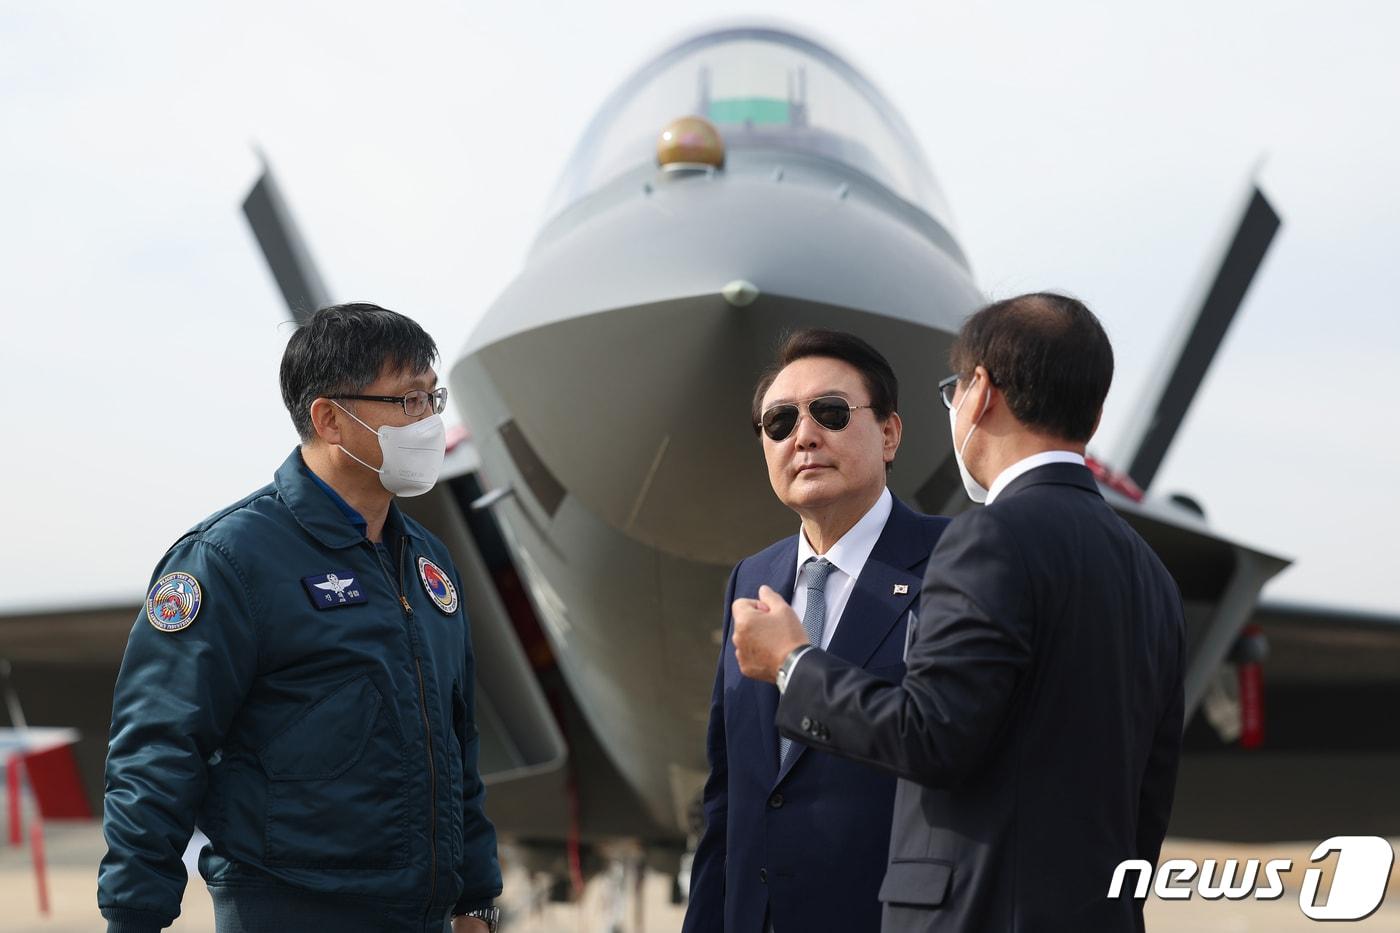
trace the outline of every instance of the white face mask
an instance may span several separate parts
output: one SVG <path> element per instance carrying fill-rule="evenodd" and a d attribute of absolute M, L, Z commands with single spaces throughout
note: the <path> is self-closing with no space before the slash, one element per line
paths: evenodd
<path fill-rule="evenodd" d="M 971 475 L 964 462 L 963 453 L 977 426 L 975 422 L 960 446 L 957 442 L 956 435 L 957 415 L 961 407 L 966 401 L 971 388 L 970 384 L 963 400 L 949 410 L 950 423 L 955 457 L 967 495 L 976 503 L 985 503 L 989 491 Z M 978 416 L 979 423 L 990 401 L 990 393 L 986 393 L 982 412 Z M 974 383 L 978 377 L 974 377 Z"/>
<path fill-rule="evenodd" d="M 414 423 L 404 426 L 383 426 L 376 432 L 381 449 L 383 466 L 376 471 L 384 488 L 394 495 L 409 497 L 425 494 L 435 485 L 445 458 L 445 428 L 440 415 L 434 414 Z M 373 431 L 367 424 L 332 399 L 334 404 L 366 429 Z M 342 445 L 336 445 L 350 457 L 371 470 L 375 469 L 357 457 Z"/>

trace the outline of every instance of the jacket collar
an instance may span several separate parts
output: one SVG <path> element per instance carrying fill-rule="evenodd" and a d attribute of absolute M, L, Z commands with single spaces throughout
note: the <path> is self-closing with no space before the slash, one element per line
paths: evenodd
<path fill-rule="evenodd" d="M 298 447 L 293 450 L 276 472 L 274 482 L 279 496 L 305 531 L 326 547 L 340 549 L 356 546 L 366 540 L 364 533 L 347 512 L 348 506 L 337 503 L 317 481 L 307 466 Z M 402 516 L 396 502 L 391 501 L 385 523 L 385 531 L 416 536 Z"/>
<path fill-rule="evenodd" d="M 838 570 L 854 578 L 869 559 L 893 509 L 893 495 L 886 486 L 866 513 L 822 555 Z M 817 556 L 805 534 L 805 529 L 798 532 L 798 548 L 794 569 L 794 577 L 807 560 Z"/>
<path fill-rule="evenodd" d="M 902 571 L 916 566 L 929 556 L 938 536 L 927 533 L 919 515 L 907 506 L 897 497 L 892 497 L 891 512 L 856 584 L 856 592 L 869 586 L 868 571 L 873 560 Z M 760 579 L 790 603 L 794 592 L 797 571 L 798 535 L 786 539 L 770 555 L 765 566 L 760 568 Z M 908 574 L 915 577 L 921 584 L 922 575 Z"/>
<path fill-rule="evenodd" d="M 1074 486 L 1097 495 L 1101 495 L 1093 475 L 1086 466 L 1070 463 L 1050 463 L 1030 470 L 1015 479 L 1002 490 L 993 505 L 998 504 L 1007 498 L 1036 485 L 1050 484 Z"/>

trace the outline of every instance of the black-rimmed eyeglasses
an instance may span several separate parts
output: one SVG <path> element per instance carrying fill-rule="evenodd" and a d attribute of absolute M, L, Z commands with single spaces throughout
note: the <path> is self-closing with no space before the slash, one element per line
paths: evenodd
<path fill-rule="evenodd" d="M 430 412 L 439 414 L 443 412 L 448 391 L 447 387 L 440 387 L 430 392 L 423 390 L 412 390 L 401 396 L 343 395 L 332 397 L 341 400 L 352 400 L 373 401 L 400 404 L 408 417 L 420 417 Z"/>
<path fill-rule="evenodd" d="M 758 425 L 770 439 L 776 442 L 786 439 L 795 429 L 800 419 L 801 407 L 805 407 L 809 416 L 820 426 L 831 431 L 841 431 L 849 425 L 852 410 L 874 407 L 870 405 L 851 405 L 846 398 L 838 396 L 823 396 L 797 403 L 784 403 L 772 406 L 763 412 Z"/>
<path fill-rule="evenodd" d="M 960 376 L 956 374 L 945 377 L 938 384 L 938 391 L 945 407 L 950 410 L 953 408 L 953 399 L 956 393 L 956 389 Z M 988 372 L 988 382 L 995 387 L 1000 387 L 995 378 Z"/>
<path fill-rule="evenodd" d="M 959 376 L 955 374 L 942 379 L 938 384 L 938 391 L 941 398 L 946 409 L 951 410 L 953 406 L 953 398 L 955 394 Z"/>

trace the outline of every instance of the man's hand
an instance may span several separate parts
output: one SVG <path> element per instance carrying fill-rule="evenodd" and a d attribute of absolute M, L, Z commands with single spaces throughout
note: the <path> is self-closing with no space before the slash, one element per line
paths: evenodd
<path fill-rule="evenodd" d="M 489 927 L 485 921 L 474 917 L 458 916 L 452 918 L 452 933 L 489 933 Z"/>
<path fill-rule="evenodd" d="M 742 599 L 735 600 L 731 610 L 734 623 L 732 638 L 741 672 L 749 678 L 772 683 L 776 681 L 778 669 L 789 654 L 796 648 L 809 643 L 809 639 L 795 613 L 777 592 L 766 585 L 760 588 L 758 600 Z"/>

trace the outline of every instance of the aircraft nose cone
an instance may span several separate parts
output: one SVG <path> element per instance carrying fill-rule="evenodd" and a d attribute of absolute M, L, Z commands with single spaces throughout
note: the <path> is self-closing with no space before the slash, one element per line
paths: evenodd
<path fill-rule="evenodd" d="M 761 159 L 745 167 L 737 159 L 721 174 L 629 188 L 625 182 L 550 223 L 532 250 L 526 268 L 479 321 L 452 376 L 454 395 L 465 407 L 489 467 L 495 461 L 551 519 L 570 496 L 592 515 L 641 543 L 679 557 L 727 565 L 791 533 L 796 518 L 774 498 L 750 409 L 754 386 L 786 332 L 812 326 L 856 333 L 885 354 L 900 379 L 905 434 L 891 486 L 911 502 L 949 450 L 946 416 L 936 396 L 952 331 L 981 300 L 952 242 L 868 185 L 839 200 L 830 191 L 851 179 L 810 164 L 778 183 Z M 487 433 L 499 438 L 507 456 L 492 449 Z"/>
<path fill-rule="evenodd" d="M 752 304 L 738 309 L 726 295 L 712 293 L 562 320 L 478 349 L 453 370 L 454 394 L 460 399 L 497 399 L 499 407 L 468 413 L 480 436 L 484 424 L 496 423 L 521 489 L 551 516 L 565 496 L 572 496 L 610 525 L 647 545 L 683 558 L 728 565 L 791 533 L 796 517 L 774 497 L 750 409 L 755 384 L 785 333 L 803 326 L 853 330 L 887 352 L 902 376 L 906 428 L 894 491 L 911 500 L 948 449 L 947 431 L 928 431 L 937 404 L 935 371 L 926 361 L 946 356 L 948 334 L 906 321 L 770 295 L 755 296 Z"/>

